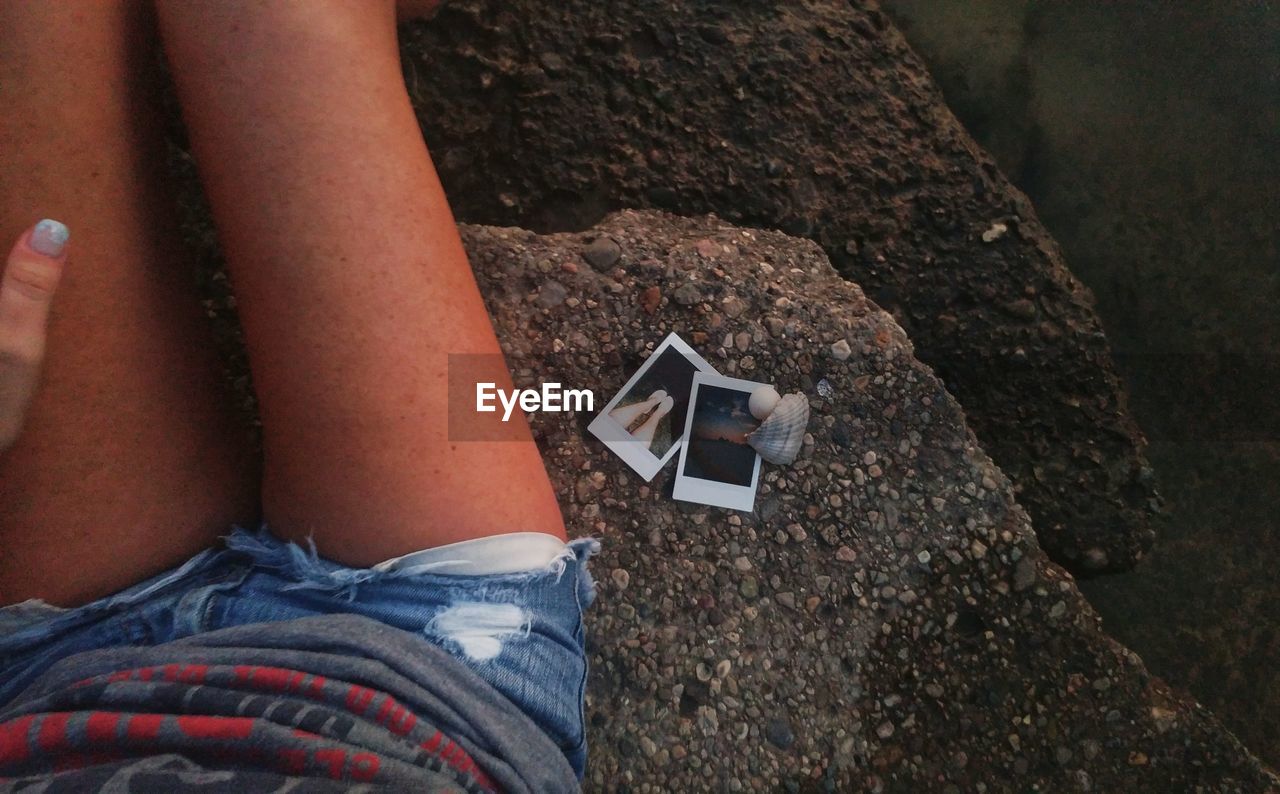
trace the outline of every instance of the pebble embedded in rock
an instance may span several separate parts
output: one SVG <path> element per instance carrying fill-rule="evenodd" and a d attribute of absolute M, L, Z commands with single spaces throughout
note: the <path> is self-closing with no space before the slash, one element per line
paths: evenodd
<path fill-rule="evenodd" d="M 982 233 L 981 238 L 984 243 L 992 243 L 1004 236 L 1007 232 L 1008 228 L 1006 224 L 999 222 L 994 222 L 989 228 Z"/>
<path fill-rule="evenodd" d="M 641 734 L 638 741 L 640 747 L 645 756 L 651 758 L 657 754 L 659 748 L 656 743 L 648 736 Z"/>
<path fill-rule="evenodd" d="M 544 52 L 539 57 L 539 63 L 545 71 L 553 76 L 563 74 L 566 68 L 566 64 L 562 56 L 553 52 Z"/>
<path fill-rule="evenodd" d="M 1035 318 L 1036 314 L 1036 308 L 1034 302 L 1025 298 L 1006 303 L 1003 308 L 1012 316 L 1025 320 L 1031 320 Z"/>
<path fill-rule="evenodd" d="M 685 282 L 675 289 L 672 295 L 672 299 L 678 304 L 682 306 L 690 306 L 698 303 L 702 300 L 702 296 L 697 286 L 690 282 Z"/>
<path fill-rule="evenodd" d="M 841 339 L 831 345 L 831 353 L 834 358 L 840 361 L 846 360 L 851 356 L 852 352 L 851 348 L 847 340 Z"/>
<path fill-rule="evenodd" d="M 714 708 L 709 706 L 703 706 L 698 709 L 697 716 L 699 728 L 703 735 L 707 737 L 713 736 L 718 732 L 719 726 L 719 720 L 716 712 Z"/>
<path fill-rule="evenodd" d="M 1015 591 L 1021 592 L 1032 586 L 1035 582 L 1037 578 L 1036 568 L 1034 560 L 1031 557 L 1023 555 L 1017 562 L 1014 569 L 1013 586 Z"/>
<path fill-rule="evenodd" d="M 536 305 L 548 309 L 557 307 L 564 303 L 568 293 L 565 285 L 553 280 L 546 280 L 542 285 L 534 300 Z"/>
<path fill-rule="evenodd" d="M 895 725 L 890 720 L 885 720 L 878 725 L 876 729 L 876 734 L 881 740 L 886 740 L 892 737 L 895 731 Z"/>
<path fill-rule="evenodd" d="M 1085 552 L 1083 561 L 1085 569 L 1091 571 L 1101 571 L 1106 569 L 1109 561 L 1106 551 L 1100 548 L 1094 547 L 1089 549 Z"/>
<path fill-rule="evenodd" d="M 832 441 L 839 447 L 847 448 L 851 446 L 853 441 L 852 435 L 848 426 L 842 422 L 837 422 L 832 429 Z M 819 384 L 819 393 L 821 393 L 821 381 Z"/>
<path fill-rule="evenodd" d="M 735 319 L 741 315 L 748 308 L 746 303 L 736 296 L 732 296 L 725 298 L 722 302 L 721 307 L 725 315 L 731 319 Z"/>
<path fill-rule="evenodd" d="M 774 717 L 766 722 L 764 731 L 767 741 L 782 750 L 787 750 L 793 745 L 795 738 L 790 724 L 785 720 Z"/>
<path fill-rule="evenodd" d="M 609 237 L 597 237 L 583 249 L 583 256 L 591 267 L 599 271 L 604 271 L 612 267 L 619 261 L 622 251 L 618 243 Z"/>
<path fill-rule="evenodd" d="M 656 312 L 661 303 L 661 292 L 659 287 L 655 286 L 650 286 L 644 290 L 641 296 L 641 305 L 647 314 L 652 315 Z"/>

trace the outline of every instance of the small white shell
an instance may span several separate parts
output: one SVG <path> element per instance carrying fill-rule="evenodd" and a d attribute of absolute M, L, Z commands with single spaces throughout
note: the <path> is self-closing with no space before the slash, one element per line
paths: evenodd
<path fill-rule="evenodd" d="M 761 421 L 765 420 L 777 405 L 782 398 L 774 387 L 766 385 L 759 388 L 751 393 L 748 406 L 753 417 Z"/>
<path fill-rule="evenodd" d="M 757 429 L 746 436 L 746 441 L 767 461 L 777 464 L 790 464 L 796 459 L 801 448 L 810 414 L 809 402 L 805 395 L 796 393 L 783 396 L 773 410 Z"/>

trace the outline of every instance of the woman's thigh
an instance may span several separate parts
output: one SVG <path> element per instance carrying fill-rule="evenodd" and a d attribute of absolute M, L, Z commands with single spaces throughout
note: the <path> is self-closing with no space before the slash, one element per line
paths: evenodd
<path fill-rule="evenodd" d="M 25 429 L 15 446 L 0 456 L 0 604 L 34 597 L 70 606 L 120 589 L 176 564 L 217 539 L 235 521 L 253 520 L 257 474 L 250 447 L 222 387 L 220 369 L 178 237 L 172 199 L 166 189 L 149 4 L 119 0 L 49 3 L 0 2 L 0 236 L 5 246 L 40 216 L 66 222 L 72 233 L 70 260 L 54 306 L 44 372 Z"/>

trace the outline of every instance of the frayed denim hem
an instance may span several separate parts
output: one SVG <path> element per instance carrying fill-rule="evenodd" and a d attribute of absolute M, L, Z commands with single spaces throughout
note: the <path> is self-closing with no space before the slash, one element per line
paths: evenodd
<path fill-rule="evenodd" d="M 337 594 L 353 603 L 362 584 L 410 577 L 433 576 L 451 578 L 443 565 L 427 564 L 394 569 L 347 567 L 320 557 L 313 540 L 307 539 L 308 550 L 295 543 L 276 538 L 264 524 L 256 533 L 237 526 L 224 540 L 228 550 L 248 557 L 255 565 L 270 569 L 293 582 L 282 587 L 286 590 L 315 589 Z M 580 564 L 579 596 L 585 608 L 595 599 L 595 583 L 586 567 L 587 561 L 600 550 L 600 542 L 593 538 L 582 538 L 568 543 L 564 551 L 542 568 L 519 573 L 490 575 L 491 578 L 515 581 L 551 574 L 558 583 L 572 561 Z"/>

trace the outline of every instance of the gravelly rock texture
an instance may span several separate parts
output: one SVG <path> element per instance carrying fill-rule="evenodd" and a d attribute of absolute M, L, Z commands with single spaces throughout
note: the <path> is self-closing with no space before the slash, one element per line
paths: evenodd
<path fill-rule="evenodd" d="M 922 65 L 884 15 L 868 4 L 818 0 L 789 4 L 734 0 L 692 3 L 493 0 L 453 0 L 433 20 L 407 28 L 402 36 L 408 84 L 456 213 L 464 221 L 549 230 L 583 230 L 611 208 L 655 207 L 691 215 L 713 212 L 735 221 L 818 240 L 840 271 L 854 279 L 898 319 L 965 408 L 975 432 L 1014 481 L 1049 554 L 1074 570 L 1091 573 L 1128 569 L 1151 545 L 1150 513 L 1156 508 L 1153 480 L 1087 290 L 1072 277 L 1031 207 L 953 118 Z"/>
<path fill-rule="evenodd" d="M 1148 674 L 1137 657 L 1108 638 L 1067 572 L 1045 558 L 1004 474 L 986 457 L 942 382 L 918 359 L 900 326 L 834 271 L 817 244 L 783 235 L 652 212 L 621 212 L 589 232 L 542 236 L 514 228 L 465 227 L 468 250 L 519 386 L 557 380 L 608 399 L 668 331 L 677 331 L 722 372 L 809 394 L 813 408 L 810 439 L 794 467 L 765 467 L 755 513 L 740 513 L 672 501 L 673 464 L 647 485 L 585 431 L 590 415 L 534 414 L 533 425 L 574 535 L 593 534 L 605 542 L 594 564 L 601 591 L 588 623 L 593 667 L 588 694 L 592 754 L 587 783 L 591 790 L 1152 791 L 1263 791 L 1280 785 L 1211 715 Z"/>

